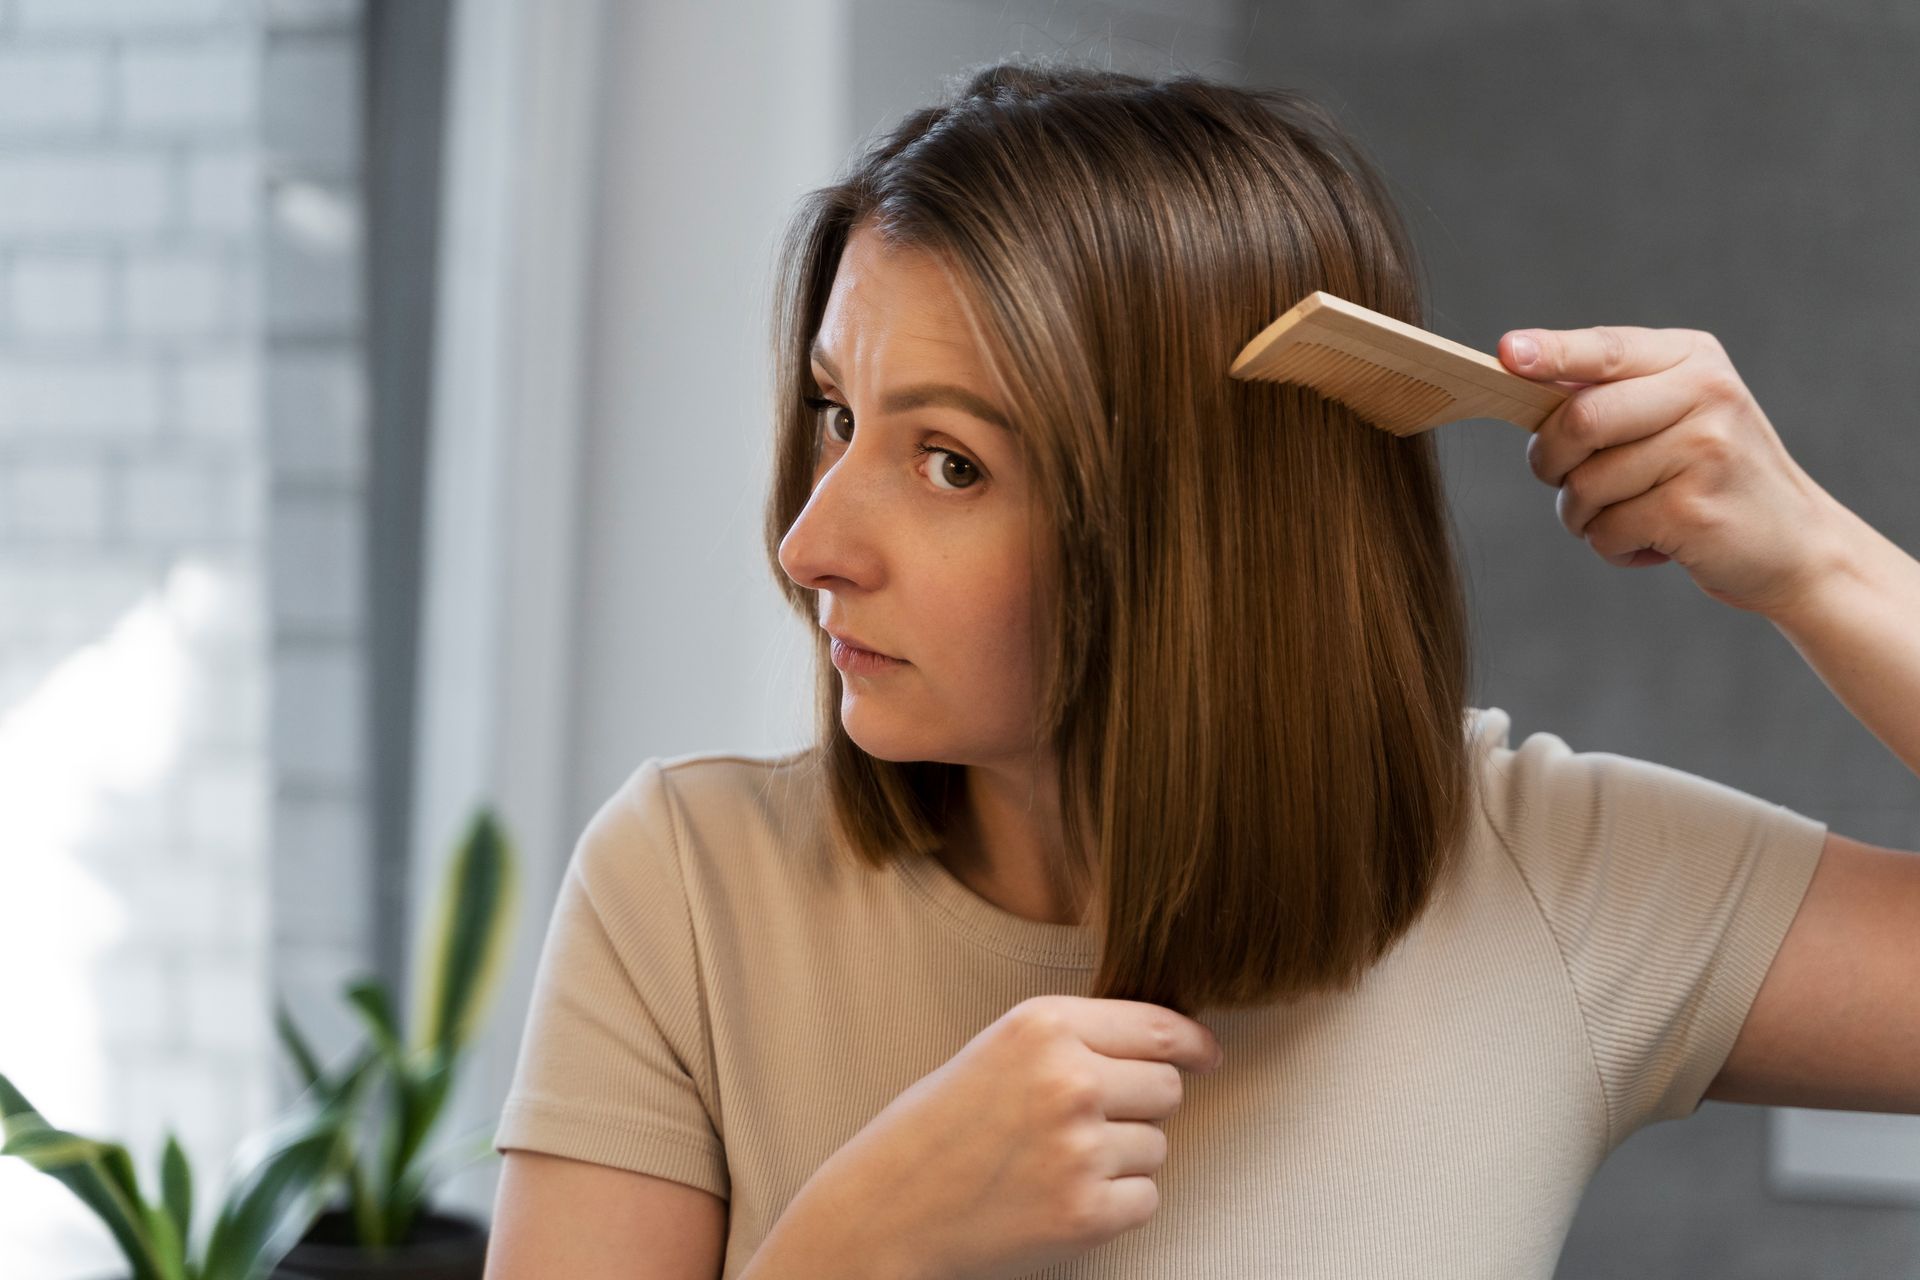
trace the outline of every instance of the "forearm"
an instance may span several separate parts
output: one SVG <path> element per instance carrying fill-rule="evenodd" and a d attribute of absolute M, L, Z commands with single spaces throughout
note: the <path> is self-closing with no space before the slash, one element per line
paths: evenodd
<path fill-rule="evenodd" d="M 1915 773 L 1920 776 L 1920 563 L 1837 501 L 1836 518 L 1830 530 L 1829 567 L 1801 601 L 1767 615 L 1847 708 Z"/>
<path fill-rule="evenodd" d="M 866 1207 L 836 1184 L 824 1183 L 817 1176 L 796 1195 L 740 1273 L 738 1280 L 930 1280 L 941 1274 L 930 1265 L 922 1266 L 902 1250 L 911 1250 L 915 1241 L 867 1241 L 860 1236 L 858 1225 L 869 1218 Z"/>

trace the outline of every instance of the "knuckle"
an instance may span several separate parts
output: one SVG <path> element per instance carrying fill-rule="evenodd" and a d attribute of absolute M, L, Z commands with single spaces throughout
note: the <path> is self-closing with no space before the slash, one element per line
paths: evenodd
<path fill-rule="evenodd" d="M 1103 1178 L 1092 1182 L 1076 1185 L 1069 1190 L 1061 1212 L 1061 1220 L 1070 1240 L 1078 1242 L 1098 1243 L 1113 1234 L 1109 1220 L 1109 1212 Z"/>
<path fill-rule="evenodd" d="M 1594 331 L 1600 344 L 1602 377 L 1610 377 L 1625 364 L 1627 357 L 1627 346 L 1624 335 L 1616 328 L 1608 326 L 1599 326 Z"/>
<path fill-rule="evenodd" d="M 1160 1064 L 1163 1068 L 1162 1078 L 1163 1082 L 1164 1104 L 1169 1112 L 1177 1110 L 1184 1104 L 1184 1084 L 1180 1071 L 1170 1064 Z"/>
<path fill-rule="evenodd" d="M 1025 1033 L 1040 1038 L 1051 1038 L 1065 1029 L 1065 1016 L 1059 1008 L 1044 998 L 1035 997 L 1018 1004 L 1009 1016 L 1009 1022 Z"/>
<path fill-rule="evenodd" d="M 1705 354 L 1721 356 L 1725 354 L 1723 346 L 1718 338 L 1710 332 L 1701 330 L 1689 330 L 1695 349 Z"/>
<path fill-rule="evenodd" d="M 1564 477 L 1560 486 L 1563 500 L 1572 506 L 1578 507 L 1585 504 L 1591 496 L 1589 491 L 1594 481 L 1591 470 L 1583 465 L 1572 470 Z"/>
<path fill-rule="evenodd" d="M 1082 1114 L 1097 1106 L 1100 1096 L 1100 1082 L 1095 1072 L 1088 1067 L 1074 1066 L 1060 1069 L 1053 1076 L 1050 1083 L 1050 1093 L 1056 1105 L 1070 1114 Z"/>
<path fill-rule="evenodd" d="M 1099 1135 L 1095 1130 L 1084 1125 L 1073 1125 L 1061 1130 L 1056 1139 L 1057 1151 L 1068 1168 L 1077 1172 L 1095 1168 L 1100 1150 Z"/>
<path fill-rule="evenodd" d="M 1536 432 L 1529 442 L 1527 450 L 1527 459 L 1530 469 L 1537 479 L 1546 484 L 1552 485 L 1556 484 L 1548 438 L 1546 432 Z"/>
<path fill-rule="evenodd" d="M 1736 454 L 1738 447 L 1727 427 L 1718 423 L 1710 423 L 1700 427 L 1695 436 L 1693 451 L 1700 460 L 1714 464 L 1723 464 L 1731 460 Z"/>
<path fill-rule="evenodd" d="M 1703 400 L 1721 404 L 1736 404 L 1745 394 L 1744 383 L 1730 366 L 1715 365 L 1703 370 L 1700 376 L 1700 392 Z"/>
<path fill-rule="evenodd" d="M 1566 403 L 1562 421 L 1563 433 L 1570 439 L 1584 446 L 1591 447 L 1597 444 L 1601 426 L 1600 411 L 1593 397 L 1575 393 Z"/>
<path fill-rule="evenodd" d="M 1548 330 L 1538 332 L 1534 334 L 1539 350 L 1539 360 L 1537 368 L 1548 370 L 1557 370 L 1565 366 L 1566 344 L 1562 335 L 1556 331 Z"/>
<path fill-rule="evenodd" d="M 1164 1055 L 1174 1050 L 1178 1043 L 1178 1031 L 1171 1019 L 1164 1014 L 1152 1016 L 1148 1024 L 1156 1054 Z"/>
<path fill-rule="evenodd" d="M 1604 556 L 1608 554 L 1607 548 L 1611 543 L 1611 527 L 1612 521 L 1608 513 L 1603 511 L 1587 522 L 1577 535 L 1596 552 Z"/>
<path fill-rule="evenodd" d="M 1668 504 L 1668 518 L 1677 526 L 1695 534 L 1711 529 L 1718 519 L 1712 496 L 1696 487 L 1681 487 L 1676 485 Z"/>

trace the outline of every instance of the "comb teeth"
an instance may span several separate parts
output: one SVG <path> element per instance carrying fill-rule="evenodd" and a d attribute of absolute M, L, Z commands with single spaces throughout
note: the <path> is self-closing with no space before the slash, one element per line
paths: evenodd
<path fill-rule="evenodd" d="M 1362 417 L 1395 435 L 1407 436 L 1421 432 L 1457 398 L 1447 389 L 1386 368 L 1359 356 L 1321 343 L 1298 342 L 1288 345 L 1278 358 L 1257 376 L 1265 380 L 1299 383 L 1348 406 Z"/>

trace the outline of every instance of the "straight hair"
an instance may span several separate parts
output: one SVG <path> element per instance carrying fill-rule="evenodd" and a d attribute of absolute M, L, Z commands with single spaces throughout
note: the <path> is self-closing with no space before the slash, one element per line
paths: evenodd
<path fill-rule="evenodd" d="M 809 354 L 851 230 L 870 226 L 885 246 L 928 253 L 951 279 L 1032 475 L 1034 560 L 1058 571 L 1034 578 L 1038 688 L 1033 750 L 1056 752 L 1065 844 L 1049 874 L 1101 940 L 1091 996 L 1149 1001 L 1179 1010 L 1243 1007 L 1353 986 L 1417 920 L 1467 830 L 1474 782 L 1464 724 L 1471 661 L 1466 605 L 1431 432 L 1397 438 L 1305 387 L 1230 379 L 1231 357 L 1272 319 L 1317 288 L 1422 326 L 1422 293 L 1409 237 L 1377 171 L 1324 107 L 1292 90 L 1239 88 L 1192 75 L 1157 80 L 1060 61 L 1009 59 L 973 72 L 942 103 L 913 111 L 851 161 L 838 181 L 803 196 L 779 249 L 772 323 L 776 397 L 773 473 L 764 514 L 766 552 L 785 597 L 814 633 L 818 724 L 801 764 L 820 771 L 836 843 L 867 868 L 939 849 L 965 797 L 963 765 L 874 759 L 847 735 L 816 594 L 781 569 L 779 545 L 810 498 L 818 455 Z"/>

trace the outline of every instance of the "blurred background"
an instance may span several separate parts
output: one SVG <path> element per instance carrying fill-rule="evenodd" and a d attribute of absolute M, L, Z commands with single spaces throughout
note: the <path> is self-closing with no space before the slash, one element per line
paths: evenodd
<path fill-rule="evenodd" d="M 700 750 L 783 751 L 807 740 L 810 634 L 779 608 L 758 537 L 770 432 L 769 287 L 775 241 L 797 196 L 831 180 L 856 146 L 978 64 L 1014 51 L 1304 91 L 1329 105 L 1388 174 L 1428 266 L 1435 331 L 1489 352 L 1506 328 L 1626 324 L 1704 328 L 1719 336 L 1789 449 L 1819 483 L 1902 546 L 1920 550 L 1920 437 L 1909 389 L 1920 287 L 1920 10 L 1876 0 L 1570 4 L 943 0 L 0 0 L 0 1069 L 60 1126 L 124 1141 L 147 1177 L 170 1128 L 208 1177 L 297 1090 L 271 1019 L 280 998 L 329 1058 L 359 1040 L 339 990 L 363 973 L 412 989 L 412 941 L 472 807 L 497 805 L 523 862 L 516 935 L 487 1024 L 455 1091 L 447 1132 L 486 1139 L 510 1079 L 535 963 L 561 870 L 586 819 L 642 758 Z M 1477 622 L 1475 704 L 1509 709 L 1515 729 L 1680 767 L 1791 807 L 1869 843 L 1920 849 L 1920 783 L 1843 709 L 1770 624 L 1709 601 L 1677 566 L 1616 570 L 1564 531 L 1512 425 L 1474 421 L 1440 432 Z M 1635 1135 L 1599 1171 L 1566 1243 L 1560 1276 L 1911 1276 L 1920 1272 L 1920 1118 L 1715 1104 Z M 15 1159 L 0 1160 L 0 1277 L 97 1277 L 115 1265 L 107 1233 L 63 1187 Z M 489 1158 L 447 1182 L 439 1203 L 485 1217 L 499 1166 Z"/>

